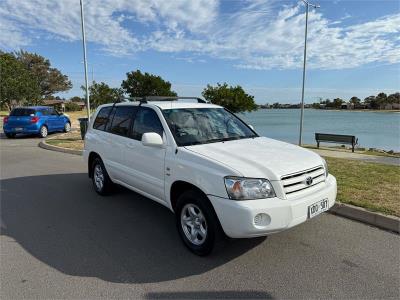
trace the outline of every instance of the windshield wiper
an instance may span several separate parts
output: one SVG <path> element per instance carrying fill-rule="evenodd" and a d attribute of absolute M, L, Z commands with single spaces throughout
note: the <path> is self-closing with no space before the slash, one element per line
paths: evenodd
<path fill-rule="evenodd" d="M 234 137 L 218 138 L 208 140 L 203 143 L 209 143 L 222 142 L 234 140 L 237 140 L 241 138 L 240 136 L 236 136 Z"/>

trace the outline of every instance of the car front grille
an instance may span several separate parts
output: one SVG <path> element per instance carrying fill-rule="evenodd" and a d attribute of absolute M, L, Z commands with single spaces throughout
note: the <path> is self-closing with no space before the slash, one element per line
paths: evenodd
<path fill-rule="evenodd" d="M 287 196 L 293 193 L 301 191 L 320 184 L 325 181 L 325 172 L 324 167 L 320 166 L 311 169 L 296 173 L 283 176 L 281 179 L 284 191 Z"/>

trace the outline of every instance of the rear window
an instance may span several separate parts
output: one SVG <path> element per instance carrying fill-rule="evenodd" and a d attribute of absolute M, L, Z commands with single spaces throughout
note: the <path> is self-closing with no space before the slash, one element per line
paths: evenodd
<path fill-rule="evenodd" d="M 36 114 L 34 109 L 22 108 L 16 108 L 11 111 L 10 116 L 28 116 Z"/>

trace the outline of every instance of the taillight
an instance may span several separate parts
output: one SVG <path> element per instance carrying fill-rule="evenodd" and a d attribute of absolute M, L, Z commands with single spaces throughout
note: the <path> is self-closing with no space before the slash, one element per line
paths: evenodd
<path fill-rule="evenodd" d="M 3 122 L 5 125 L 8 121 L 9 117 L 7 116 L 5 116 L 3 120 Z"/>
<path fill-rule="evenodd" d="M 39 117 L 35 116 L 31 118 L 31 123 L 37 123 L 39 121 Z"/>

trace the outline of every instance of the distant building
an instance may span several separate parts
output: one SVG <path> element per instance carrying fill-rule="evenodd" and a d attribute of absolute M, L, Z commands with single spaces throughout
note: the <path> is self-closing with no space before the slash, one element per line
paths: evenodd
<path fill-rule="evenodd" d="M 80 110 L 83 110 L 84 109 L 86 105 L 85 102 L 79 101 L 81 102 L 73 102 L 76 104 L 80 106 Z"/>
<path fill-rule="evenodd" d="M 352 103 L 342 103 L 341 105 L 341 109 L 354 109 L 354 104 Z"/>

